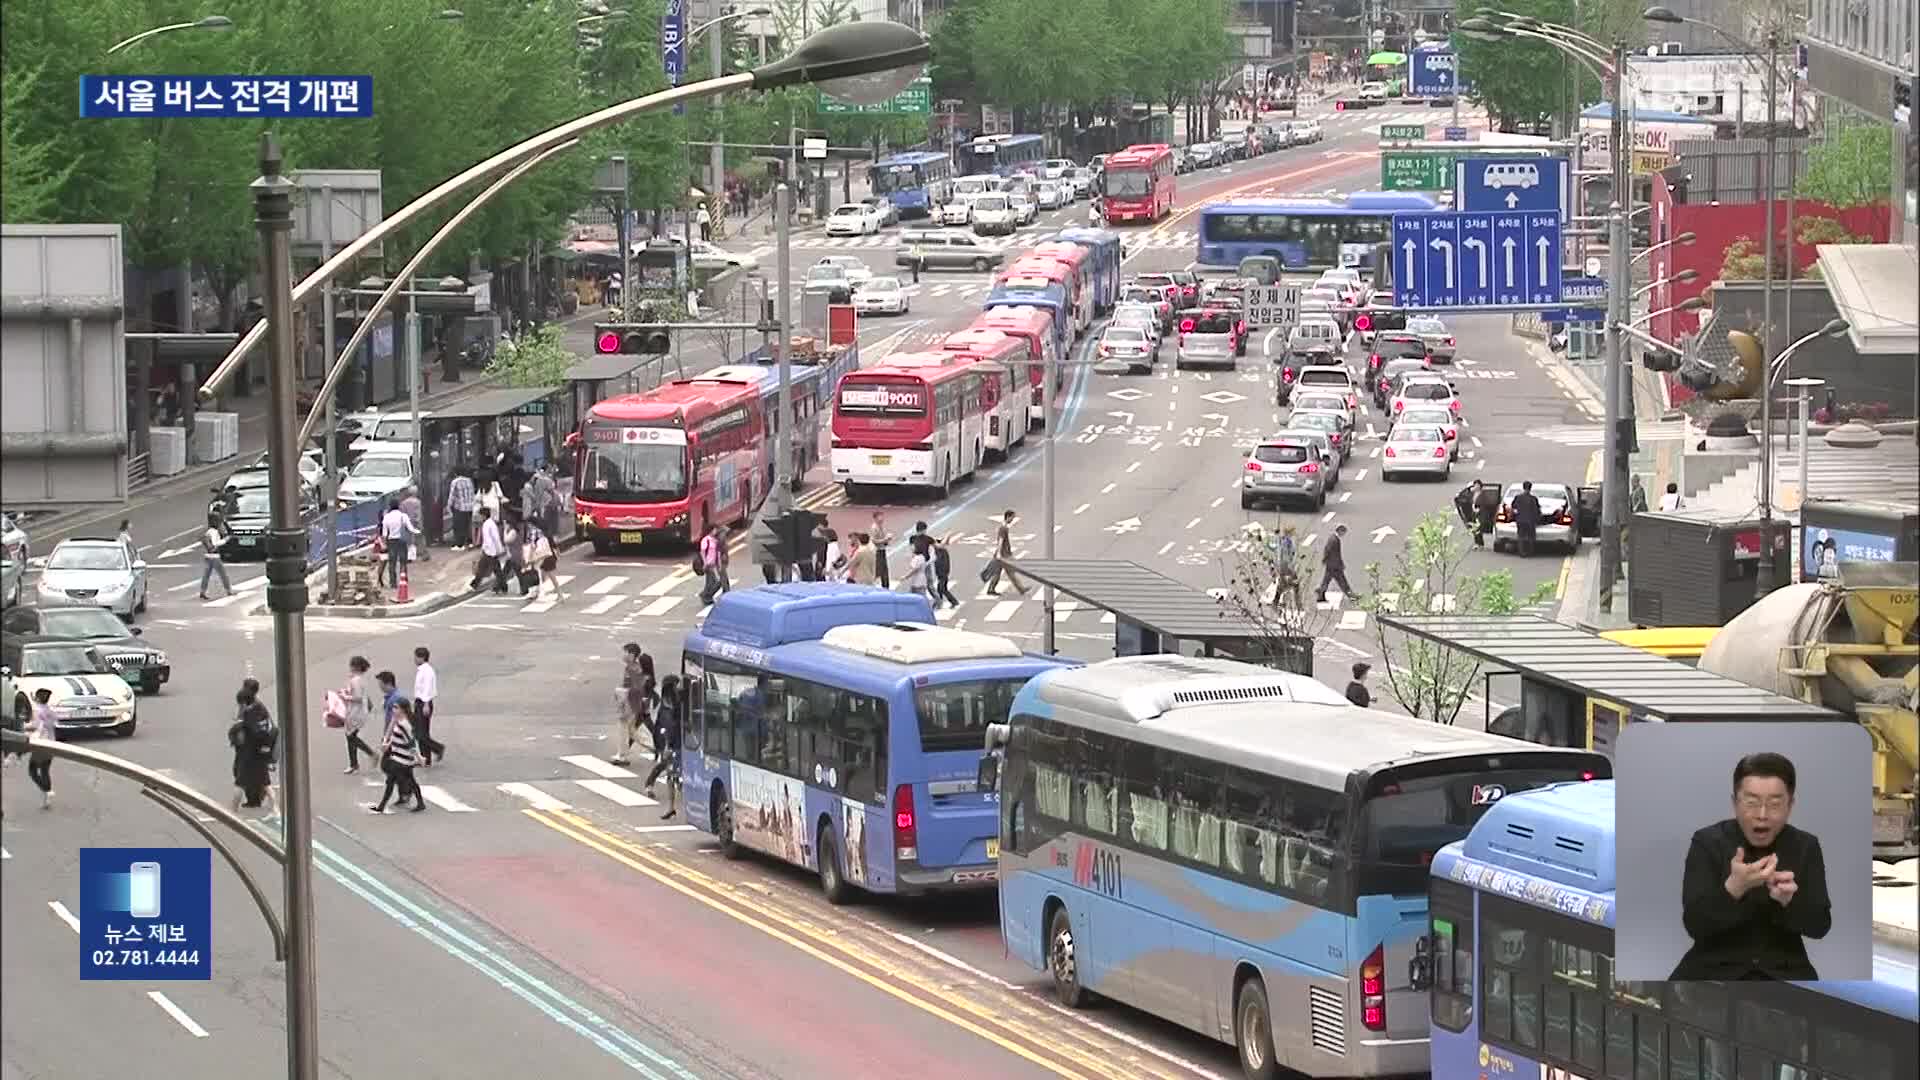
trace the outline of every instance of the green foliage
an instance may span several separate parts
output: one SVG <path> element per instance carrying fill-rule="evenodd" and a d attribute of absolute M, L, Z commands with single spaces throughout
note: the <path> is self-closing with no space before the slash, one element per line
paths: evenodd
<path fill-rule="evenodd" d="M 533 387 L 556 386 L 563 382 L 565 374 L 580 360 L 563 346 L 563 330 L 558 324 L 548 324 L 497 347 L 485 370 L 487 375 L 510 387 Z"/>
<path fill-rule="evenodd" d="M 1545 582 L 1523 601 L 1516 597 L 1511 574 L 1505 569 L 1472 573 L 1464 569 L 1468 548 L 1463 531 L 1444 513 L 1424 515 L 1406 537 L 1392 566 L 1370 563 L 1365 568 L 1369 586 L 1360 606 L 1374 616 L 1372 623 L 1383 662 L 1385 684 L 1390 695 L 1411 715 L 1446 724 L 1454 723 L 1479 673 L 1480 664 L 1469 656 L 1387 628 L 1377 618 L 1383 613 L 1489 615 L 1513 614 L 1523 606 L 1551 599 L 1556 585 Z"/>
<path fill-rule="evenodd" d="M 1477 40 L 1464 33 L 1454 34 L 1462 78 L 1473 86 L 1472 99 L 1486 106 L 1501 131 L 1566 115 L 1568 73 L 1579 80 L 1576 106 L 1581 109 L 1602 99 L 1605 90 L 1585 66 L 1557 47 L 1534 38 L 1506 37 L 1490 42 Z M 1601 42 L 1623 41 L 1631 48 L 1646 39 L 1648 33 L 1642 20 L 1643 0 L 1515 0 L 1499 5 L 1501 11 L 1574 28 Z"/>
<path fill-rule="evenodd" d="M 1876 123 L 1859 123 L 1849 125 L 1834 133 L 1823 143 L 1809 148 L 1805 172 L 1796 187 L 1799 195 L 1840 209 L 1881 204 L 1889 201 L 1892 181 L 1891 164 L 1891 127 Z"/>
<path fill-rule="evenodd" d="M 1018 0 L 973 0 L 956 6 L 935 30 L 935 85 L 938 96 L 961 96 L 969 90 L 973 99 L 1019 108 L 1061 106 L 1105 110 L 1125 94 L 1141 101 L 1165 101 L 1197 85 L 1216 87 L 1238 60 L 1238 42 L 1228 35 L 1229 7 L 1225 0 L 1059 0 L 1045 5 Z M 1034 45 L 1071 41 L 1071 62 L 1063 63 L 1061 49 Z"/>
<path fill-rule="evenodd" d="M 29 69 L 9 67 L 4 71 L 4 86 L 0 88 L 0 219 L 10 223 L 37 223 L 51 220 L 59 209 L 62 191 L 74 168 L 70 163 L 62 166 L 58 143 L 49 134 L 36 138 L 28 132 L 24 115 L 40 83 L 40 67 Z"/>
<path fill-rule="evenodd" d="M 1291 559 L 1286 558 L 1279 540 L 1258 523 L 1250 523 L 1237 535 L 1218 542 L 1226 579 L 1217 594 L 1222 613 L 1252 626 L 1270 662 L 1277 662 L 1299 638 L 1313 639 L 1325 633 L 1334 613 L 1303 600 L 1320 573 L 1317 563 L 1296 539 Z"/>

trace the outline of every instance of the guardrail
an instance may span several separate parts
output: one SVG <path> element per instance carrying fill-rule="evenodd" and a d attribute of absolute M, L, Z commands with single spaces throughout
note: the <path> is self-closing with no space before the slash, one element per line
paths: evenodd
<path fill-rule="evenodd" d="M 376 498 L 362 501 L 339 510 L 335 519 L 335 530 L 329 535 L 325 513 L 307 523 L 308 544 L 306 568 L 310 571 L 326 563 L 330 552 L 337 548 L 342 553 L 373 542 L 386 499 Z"/>

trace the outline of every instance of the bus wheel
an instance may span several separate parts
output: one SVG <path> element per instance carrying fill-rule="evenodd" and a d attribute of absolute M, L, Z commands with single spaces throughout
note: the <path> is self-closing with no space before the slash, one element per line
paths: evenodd
<path fill-rule="evenodd" d="M 1271 1080 L 1277 1073 L 1272 1042 L 1269 1006 L 1262 981 L 1256 976 L 1247 978 L 1241 985 L 1235 998 L 1235 1040 L 1245 1076 L 1253 1080 Z"/>
<path fill-rule="evenodd" d="M 710 806 L 710 816 L 719 847 L 719 852 L 724 859 L 733 860 L 739 857 L 740 849 L 734 838 L 734 826 L 732 804 L 721 785 L 716 784 L 712 790 Z"/>
<path fill-rule="evenodd" d="M 851 891 L 843 876 L 836 845 L 829 824 L 823 822 L 817 835 L 818 872 L 823 894 L 828 903 L 837 906 L 845 904 L 850 899 Z"/>
<path fill-rule="evenodd" d="M 1049 923 L 1047 947 L 1047 965 L 1053 981 L 1056 996 L 1063 1005 L 1076 1008 L 1086 1006 L 1089 994 L 1078 980 L 1077 966 L 1071 920 L 1065 905 L 1061 904 L 1055 908 Z"/>
<path fill-rule="evenodd" d="M 612 550 L 612 544 L 605 537 L 595 536 L 591 538 L 591 543 L 595 554 L 603 556 L 611 554 Z"/>
<path fill-rule="evenodd" d="M 943 501 L 950 496 L 952 484 L 951 465 L 950 459 L 943 459 L 943 464 L 940 481 L 936 488 L 937 493 Z"/>

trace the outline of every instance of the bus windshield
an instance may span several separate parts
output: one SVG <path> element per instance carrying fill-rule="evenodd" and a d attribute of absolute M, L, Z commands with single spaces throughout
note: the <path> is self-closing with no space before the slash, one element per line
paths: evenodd
<path fill-rule="evenodd" d="M 884 169 L 876 167 L 869 170 L 870 187 L 873 194 L 884 195 L 899 190 L 924 186 L 924 181 L 917 167 L 908 165 L 897 165 Z"/>
<path fill-rule="evenodd" d="M 916 687 L 915 701 L 923 752 L 960 751 L 981 751 L 988 723 L 1007 723 L 1014 697 L 1026 679 L 999 679 Z"/>
<path fill-rule="evenodd" d="M 638 442 L 602 443 L 588 442 L 579 475 L 579 493 L 610 501 L 642 503 L 675 501 L 686 497 L 688 489 L 685 445 Z"/>
<path fill-rule="evenodd" d="M 1582 753 L 1555 756 L 1528 755 L 1523 765 L 1513 768 L 1496 757 L 1485 758 L 1476 766 L 1456 760 L 1437 764 L 1446 771 L 1416 765 L 1387 770 L 1375 776 L 1361 811 L 1357 891 L 1363 894 L 1418 894 L 1426 892 L 1432 858 L 1443 846 L 1463 838 L 1491 806 L 1505 796 L 1555 783 L 1593 779 L 1605 769 L 1603 759 Z"/>
<path fill-rule="evenodd" d="M 1106 176 L 1105 189 L 1107 196 L 1117 198 L 1141 198 L 1151 194 L 1154 180 L 1146 170 L 1131 169 L 1123 171 L 1109 171 Z"/>

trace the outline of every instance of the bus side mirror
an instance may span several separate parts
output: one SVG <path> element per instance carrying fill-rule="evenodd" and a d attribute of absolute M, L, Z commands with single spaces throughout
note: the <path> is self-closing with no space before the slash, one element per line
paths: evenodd
<path fill-rule="evenodd" d="M 997 791 L 1000 760 L 997 756 L 989 755 L 982 758 L 979 765 L 977 775 L 977 790 L 984 794 Z"/>

